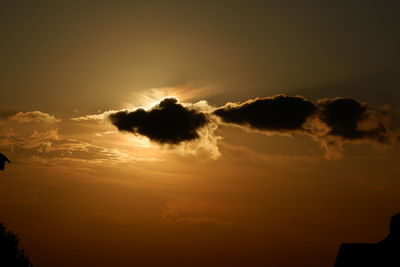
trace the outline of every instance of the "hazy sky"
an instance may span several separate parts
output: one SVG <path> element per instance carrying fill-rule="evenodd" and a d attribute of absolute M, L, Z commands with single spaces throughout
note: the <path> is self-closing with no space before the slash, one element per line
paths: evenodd
<path fill-rule="evenodd" d="M 339 245 L 344 242 L 377 242 L 386 235 L 390 216 L 400 211 L 400 164 L 400 148 L 397 142 L 400 111 L 400 52 L 399 3 L 394 1 L 169 1 L 1 1 L 0 9 L 0 149 L 12 162 L 0 176 L 0 221 L 18 234 L 27 253 L 37 266 L 329 266 L 333 264 Z M 132 111 L 141 106 L 148 110 L 164 97 L 175 96 L 187 107 L 206 113 L 227 103 L 272 96 L 278 94 L 299 95 L 321 108 L 324 98 L 347 97 L 369 105 L 366 114 L 373 125 L 382 122 L 388 142 L 367 134 L 361 138 L 339 136 L 332 125 L 328 138 L 301 128 L 272 131 L 249 124 L 229 125 L 214 117 L 197 138 L 173 145 L 151 141 L 144 136 L 121 132 L 107 119 L 107 115 L 125 109 Z M 332 142 L 341 143 L 335 157 L 329 157 L 325 146 Z"/>

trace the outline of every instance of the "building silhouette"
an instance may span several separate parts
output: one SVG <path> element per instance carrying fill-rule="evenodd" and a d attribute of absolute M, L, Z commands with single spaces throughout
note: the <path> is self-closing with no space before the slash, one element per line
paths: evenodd
<path fill-rule="evenodd" d="M 5 167 L 5 164 L 6 162 L 11 163 L 11 162 L 4 154 L 0 153 L 0 170 L 4 171 Z"/>
<path fill-rule="evenodd" d="M 389 235 L 383 240 L 374 244 L 361 244 L 351 243 L 341 245 L 334 267 L 400 267 L 400 214 L 396 214 L 391 218 Z"/>

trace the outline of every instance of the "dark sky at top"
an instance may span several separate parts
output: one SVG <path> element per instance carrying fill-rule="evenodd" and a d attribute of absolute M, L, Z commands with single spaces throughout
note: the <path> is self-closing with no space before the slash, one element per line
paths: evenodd
<path fill-rule="evenodd" d="M 180 85 L 193 82 L 204 85 L 217 84 L 222 93 L 209 99 L 214 104 L 220 105 L 228 101 L 244 100 L 252 97 L 272 95 L 276 93 L 300 94 L 313 98 L 343 96 L 356 98 L 375 104 L 392 104 L 398 101 L 400 52 L 399 3 L 394 1 L 111 1 L 35 1 L 2 1 L 0 8 L 0 32 L 2 39 L 0 46 L 0 99 L 3 112 L 14 109 L 42 109 L 55 112 L 68 112 L 75 108 L 90 110 L 114 107 L 130 92 L 149 88 Z"/>

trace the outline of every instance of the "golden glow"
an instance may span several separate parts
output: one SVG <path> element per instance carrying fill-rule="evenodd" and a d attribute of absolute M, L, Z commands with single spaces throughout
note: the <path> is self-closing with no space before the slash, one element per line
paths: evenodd
<path fill-rule="evenodd" d="M 123 108 L 128 109 L 134 109 L 138 107 L 142 107 L 148 109 L 158 104 L 160 100 L 164 98 L 171 97 L 177 98 L 181 102 L 196 102 L 203 99 L 208 96 L 217 93 L 216 87 L 214 84 L 213 86 L 201 87 L 197 87 L 185 86 L 153 88 L 136 92 L 132 92 L 127 101 L 123 103 Z"/>
<path fill-rule="evenodd" d="M 342 1 L 316 1 L 313 5 L 291 0 L 283 1 L 83 1 L 1 1 L 0 26 L 2 36 L 0 70 L 0 149 L 11 161 L 0 174 L 0 222 L 19 235 L 23 247 L 35 266 L 49 267 L 124 266 L 332 266 L 340 244 L 344 242 L 376 242 L 386 235 L 388 218 L 400 210 L 400 142 L 383 153 L 367 146 L 347 144 L 343 159 L 327 160 L 319 143 L 306 136 L 293 134 L 293 138 L 247 132 L 221 123 L 212 115 L 207 126 L 199 130 L 199 139 L 176 145 L 161 145 L 128 132 L 120 132 L 108 119 L 109 114 L 123 110 L 149 109 L 165 97 L 174 96 L 185 106 L 208 113 L 226 103 L 280 94 L 299 95 L 315 100 L 325 97 L 353 97 L 376 106 L 390 104 L 386 112 L 396 114 L 392 123 L 398 128 L 400 114 L 398 80 L 400 55 L 398 51 L 400 16 L 396 15 L 396 1 L 366 1 L 362 7 Z M 375 129 L 383 119 L 357 125 L 361 129 Z"/>

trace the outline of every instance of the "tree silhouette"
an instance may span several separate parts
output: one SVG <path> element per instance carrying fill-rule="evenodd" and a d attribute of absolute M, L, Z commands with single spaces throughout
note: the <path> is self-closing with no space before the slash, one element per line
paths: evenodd
<path fill-rule="evenodd" d="M 30 262 L 29 258 L 25 255 L 24 250 L 19 247 L 19 239 L 16 234 L 10 231 L 7 231 L 3 224 L 0 223 L 0 266 L 9 267 L 34 267 Z"/>

